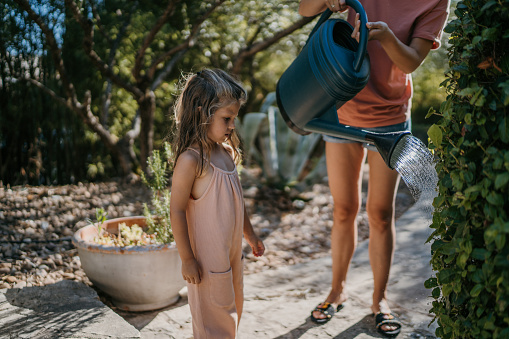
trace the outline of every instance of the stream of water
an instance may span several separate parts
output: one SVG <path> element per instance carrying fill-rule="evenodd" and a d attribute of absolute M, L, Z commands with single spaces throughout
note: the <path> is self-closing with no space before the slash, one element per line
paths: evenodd
<path fill-rule="evenodd" d="M 390 160 L 391 166 L 398 171 L 409 189 L 416 202 L 422 202 L 426 212 L 431 217 L 433 210 L 432 201 L 438 194 L 437 190 L 438 176 L 435 168 L 436 162 L 433 155 L 423 142 L 417 138 L 411 135 L 404 135 L 396 145 Z"/>

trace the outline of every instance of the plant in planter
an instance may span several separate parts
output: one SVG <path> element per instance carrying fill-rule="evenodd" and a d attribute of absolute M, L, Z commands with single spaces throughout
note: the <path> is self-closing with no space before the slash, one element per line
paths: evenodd
<path fill-rule="evenodd" d="M 151 188 L 154 210 L 152 214 L 146 203 L 144 216 L 127 217 L 107 220 L 104 211 L 98 210 L 97 215 L 98 222 L 79 229 L 73 237 L 73 243 L 77 247 L 83 269 L 93 284 L 110 296 L 114 305 L 121 309 L 129 311 L 144 311 L 158 309 L 175 303 L 179 297 L 179 291 L 186 284 L 181 276 L 181 262 L 173 238 L 169 216 L 169 203 L 170 193 L 166 186 L 171 171 L 157 150 L 148 161 L 148 167 L 151 174 L 150 178 L 143 176 L 143 181 Z M 166 160 L 172 154 L 169 145 L 165 144 L 164 151 Z"/>

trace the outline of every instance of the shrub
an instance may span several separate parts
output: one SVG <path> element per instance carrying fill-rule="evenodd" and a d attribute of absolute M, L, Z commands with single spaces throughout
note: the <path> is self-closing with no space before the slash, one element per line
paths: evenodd
<path fill-rule="evenodd" d="M 165 142 L 163 146 L 163 156 L 158 150 L 154 150 L 152 155 L 147 161 L 150 178 L 147 178 L 142 172 L 142 180 L 150 189 L 152 193 L 152 197 L 151 201 L 154 209 L 152 212 L 146 203 L 144 203 L 144 214 L 148 228 L 148 232 L 156 235 L 156 240 L 162 243 L 169 243 L 173 241 L 173 234 L 171 229 L 170 214 L 170 208 L 169 206 L 171 194 L 168 188 L 168 181 L 171 176 L 173 169 L 171 166 L 172 151 L 169 143 Z"/>
<path fill-rule="evenodd" d="M 509 33 L 505 28 L 509 18 L 509 0 L 465 0 L 459 2 L 455 13 L 457 18 L 448 24 L 445 31 L 451 34 L 449 53 L 449 67 L 444 84 L 447 90 L 447 98 L 440 107 L 440 120 L 428 130 L 431 146 L 440 161 L 437 165 L 439 195 L 434 201 L 433 232 L 428 241 L 432 242 L 432 256 L 431 263 L 436 275 L 425 282 L 426 287 L 432 289 L 433 304 L 431 310 L 438 324 L 436 335 L 443 338 L 509 338 L 509 119 L 506 112 L 509 101 Z"/>

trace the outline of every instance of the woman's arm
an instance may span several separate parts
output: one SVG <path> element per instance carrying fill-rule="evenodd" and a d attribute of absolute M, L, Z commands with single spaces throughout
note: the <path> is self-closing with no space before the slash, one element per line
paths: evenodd
<path fill-rule="evenodd" d="M 182 276 L 188 283 L 198 284 L 201 280 L 199 267 L 191 247 L 189 236 L 186 214 L 187 205 L 190 197 L 195 177 L 198 160 L 189 152 L 184 152 L 179 157 L 176 162 L 173 174 L 170 203 L 170 214 L 171 226 L 179 254 L 182 261 Z"/>
<path fill-rule="evenodd" d="M 369 30 L 368 40 L 378 40 L 391 60 L 399 69 L 405 73 L 411 73 L 419 67 L 431 49 L 433 44 L 433 41 L 420 38 L 413 38 L 408 46 L 406 45 L 397 38 L 385 22 L 369 22 L 365 24 Z M 359 31 L 360 23 L 359 16 L 357 13 L 356 20 L 356 24 L 352 36 L 358 39 L 359 35 Z"/>

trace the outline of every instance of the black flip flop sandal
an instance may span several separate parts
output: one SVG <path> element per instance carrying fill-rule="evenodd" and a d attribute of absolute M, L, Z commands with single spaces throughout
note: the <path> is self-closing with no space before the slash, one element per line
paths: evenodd
<path fill-rule="evenodd" d="M 337 306 L 336 311 L 330 302 L 324 302 L 320 304 L 312 311 L 311 312 L 311 320 L 316 323 L 319 324 L 323 324 L 328 322 L 336 312 L 341 310 L 344 306 L 344 304 L 341 304 Z M 325 318 L 317 318 L 313 316 L 313 312 L 314 312 L 317 311 L 326 316 Z"/>
<path fill-rule="evenodd" d="M 396 316 L 392 313 L 384 313 L 380 312 L 375 315 L 376 328 L 379 333 L 388 337 L 394 337 L 396 336 L 401 332 L 402 324 Z M 387 331 L 382 329 L 383 325 L 393 326 L 397 327 L 396 329 Z"/>

